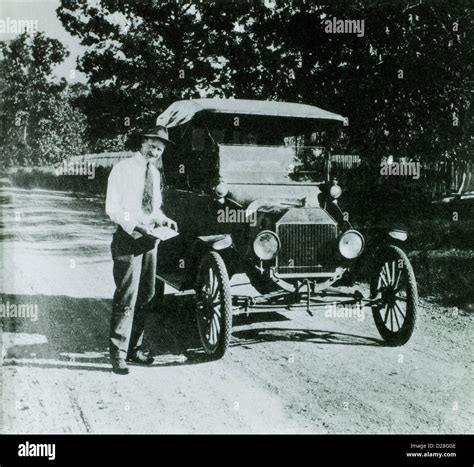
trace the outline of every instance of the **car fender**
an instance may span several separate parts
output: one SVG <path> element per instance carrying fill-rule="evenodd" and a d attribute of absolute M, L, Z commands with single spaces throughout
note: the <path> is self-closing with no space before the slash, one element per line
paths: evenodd
<path fill-rule="evenodd" d="M 383 232 L 383 236 L 379 244 L 379 248 L 383 248 L 382 249 L 388 245 L 394 245 L 399 247 L 403 247 L 405 245 L 408 238 L 408 234 L 407 230 L 398 226 L 386 228 Z"/>
<path fill-rule="evenodd" d="M 206 247 L 213 250 L 218 251 L 226 249 L 232 246 L 233 244 L 232 236 L 229 234 L 220 234 L 220 235 L 198 236 L 195 243 L 201 247 Z"/>
<path fill-rule="evenodd" d="M 197 275 L 201 258 L 209 251 L 217 251 L 222 257 L 228 270 L 229 278 L 232 274 L 232 265 L 234 260 L 232 252 L 234 253 L 232 236 L 229 234 L 222 234 L 218 235 L 200 236 L 196 238 L 192 246 L 191 253 L 191 266 L 188 270 L 188 282 L 194 284 L 197 277 Z"/>
<path fill-rule="evenodd" d="M 388 245 L 392 244 L 400 246 L 403 246 L 406 242 L 408 238 L 408 233 L 406 229 L 397 225 L 391 226 L 377 227 L 373 234 L 370 242 L 372 251 L 383 248 Z"/>
<path fill-rule="evenodd" d="M 351 262 L 348 268 L 351 280 L 365 280 L 371 277 L 373 265 L 377 264 L 384 255 L 388 246 L 393 245 L 405 249 L 408 236 L 407 230 L 397 225 L 392 226 L 378 226 L 367 238 L 366 246 L 362 255 Z"/>

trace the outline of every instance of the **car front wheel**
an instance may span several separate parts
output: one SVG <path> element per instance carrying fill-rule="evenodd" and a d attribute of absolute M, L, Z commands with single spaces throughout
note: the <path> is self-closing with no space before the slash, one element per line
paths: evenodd
<path fill-rule="evenodd" d="M 224 262 L 221 256 L 216 251 L 211 251 L 204 255 L 200 262 L 196 288 L 196 304 L 197 322 L 201 341 L 206 354 L 215 359 L 221 358 L 225 354 L 230 342 L 232 322 L 232 298 L 229 280 L 227 270 Z"/>
<path fill-rule="evenodd" d="M 410 261 L 401 248 L 390 244 L 384 249 L 375 274 L 371 282 L 371 288 L 372 310 L 375 323 L 378 330 L 383 339 L 391 346 L 399 346 L 405 344 L 410 338 L 414 329 L 418 307 L 418 296 L 416 280 Z"/>

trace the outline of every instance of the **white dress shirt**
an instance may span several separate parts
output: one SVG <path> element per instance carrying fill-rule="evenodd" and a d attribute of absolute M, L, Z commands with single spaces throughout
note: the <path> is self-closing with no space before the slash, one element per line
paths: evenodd
<path fill-rule="evenodd" d="M 131 235 L 137 225 L 141 224 L 152 227 L 155 222 L 161 223 L 166 217 L 160 209 L 162 203 L 160 174 L 153 162 L 150 166 L 153 179 L 153 212 L 149 214 L 144 213 L 142 207 L 142 202 L 145 183 L 145 175 L 147 164 L 147 160 L 139 151 L 134 156 L 119 162 L 113 167 L 108 179 L 106 202 L 106 212 L 112 221 L 122 227 L 124 231 Z"/>

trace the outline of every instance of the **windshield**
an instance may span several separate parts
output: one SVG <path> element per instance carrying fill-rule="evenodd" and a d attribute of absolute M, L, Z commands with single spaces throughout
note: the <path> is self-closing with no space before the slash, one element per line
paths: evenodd
<path fill-rule="evenodd" d="M 203 114 L 195 118 L 186 130 L 189 135 L 182 139 L 188 142 L 190 152 L 195 158 L 202 154 L 209 154 L 217 148 L 220 174 L 226 181 L 242 183 L 293 183 L 299 181 L 319 182 L 325 179 L 324 161 L 328 159 L 331 144 L 339 130 L 339 126 L 334 126 L 334 122 L 329 122 L 271 116 L 258 116 L 215 114 Z"/>
<path fill-rule="evenodd" d="M 220 172 L 224 179 L 229 182 L 254 183 L 264 182 L 273 183 L 288 183 L 296 180 L 296 169 L 302 157 L 310 155 L 314 161 L 320 160 L 322 170 L 324 166 L 324 152 L 323 148 L 315 146 L 275 146 L 237 145 L 227 145 L 219 144 L 219 154 Z"/>
<path fill-rule="evenodd" d="M 295 152 L 293 148 L 288 147 L 268 146 L 236 145 L 229 146 L 221 145 L 219 147 L 221 171 L 238 171 L 251 172 L 256 170 L 264 171 L 285 172 L 295 157 Z"/>

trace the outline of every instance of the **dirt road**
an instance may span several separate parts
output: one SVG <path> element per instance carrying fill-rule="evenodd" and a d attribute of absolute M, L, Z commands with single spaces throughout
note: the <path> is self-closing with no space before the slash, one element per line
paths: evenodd
<path fill-rule="evenodd" d="M 216 362 L 206 362 L 201 355 L 191 307 L 192 298 L 167 289 L 163 313 L 151 315 L 147 326 L 147 342 L 157 362 L 152 368 L 133 367 L 129 377 L 113 375 L 107 360 L 107 336 L 113 286 L 109 245 L 114 228 L 105 217 L 100 199 L 78 199 L 68 193 L 3 187 L 0 192 L 1 212 L 1 303 L 32 305 L 29 318 L 3 318 L 2 410 L 0 424 L 5 433 L 271 433 L 279 432 L 324 433 L 464 433 L 473 431 L 472 314 L 423 302 L 416 330 L 410 342 L 401 348 L 384 347 L 379 337 L 369 310 L 355 318 L 326 318 L 323 306 L 312 318 L 302 309 L 286 310 L 264 309 L 257 313 L 235 316 L 232 345 L 225 358 Z"/>

